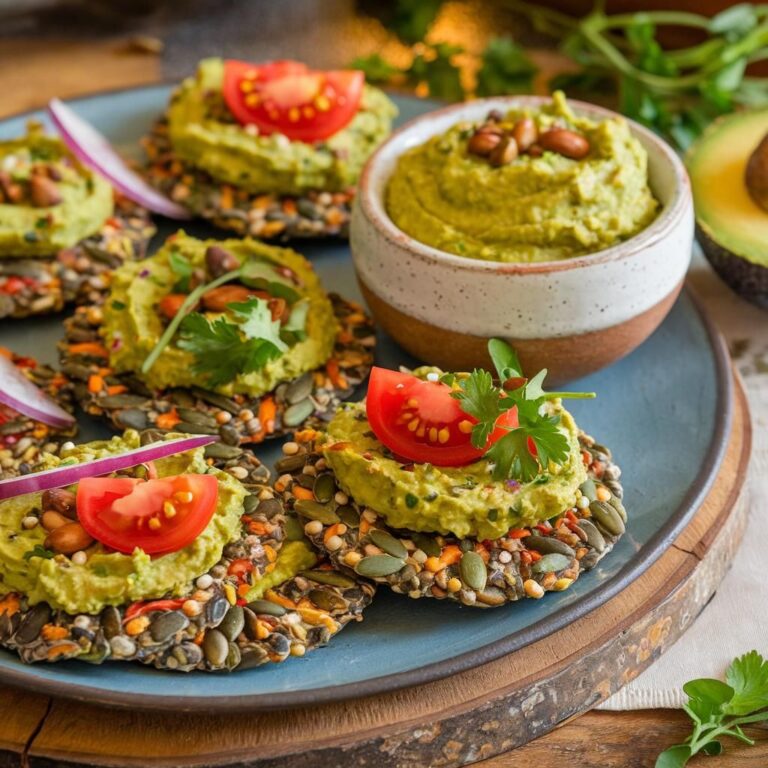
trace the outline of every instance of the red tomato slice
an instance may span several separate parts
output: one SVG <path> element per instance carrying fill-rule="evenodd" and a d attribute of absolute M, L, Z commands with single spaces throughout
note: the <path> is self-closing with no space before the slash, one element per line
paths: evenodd
<path fill-rule="evenodd" d="M 452 389 L 444 383 L 425 381 L 414 376 L 374 366 L 371 373 L 366 403 L 367 417 L 373 431 L 381 442 L 399 456 L 421 463 L 431 463 L 438 466 L 460 466 L 478 460 L 492 443 L 501 438 L 507 430 L 518 426 L 517 409 L 512 408 L 500 416 L 486 447 L 478 449 L 471 444 L 471 432 L 477 420 L 462 411 L 458 401 L 451 396 Z"/>
<path fill-rule="evenodd" d="M 177 551 L 194 541 L 210 522 L 216 508 L 218 497 L 218 481 L 213 475 L 184 474 L 145 481 L 132 478 L 86 478 L 79 482 L 77 492 L 77 511 L 79 521 L 93 538 L 116 551 L 129 554 L 137 547 L 152 555 L 156 555 Z"/>
<path fill-rule="evenodd" d="M 256 65 L 228 59 L 225 63 L 223 94 L 226 104 L 239 123 L 256 125 L 262 135 L 280 133 L 293 140 L 311 143 L 325 139 L 341 130 L 351 121 L 359 109 L 364 83 L 364 74 L 358 70 L 315 71 L 298 62 L 286 60 Z"/>

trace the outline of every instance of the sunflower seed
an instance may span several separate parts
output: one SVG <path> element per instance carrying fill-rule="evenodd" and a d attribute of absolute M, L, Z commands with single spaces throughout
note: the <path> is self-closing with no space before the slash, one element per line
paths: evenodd
<path fill-rule="evenodd" d="M 386 554 L 373 555 L 362 558 L 355 567 L 355 571 L 360 575 L 374 578 L 386 576 L 393 574 L 400 570 L 405 564 L 404 560 Z"/>

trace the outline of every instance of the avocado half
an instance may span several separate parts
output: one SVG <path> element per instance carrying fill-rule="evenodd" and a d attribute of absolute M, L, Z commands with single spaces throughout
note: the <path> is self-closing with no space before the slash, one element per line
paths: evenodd
<path fill-rule="evenodd" d="M 716 120 L 689 149 L 686 156 L 686 165 L 691 179 L 697 222 L 697 237 L 707 258 L 721 278 L 737 293 L 747 300 L 768 309 L 768 212 L 759 207 L 749 194 L 745 180 L 746 168 L 752 154 L 768 132 L 768 109 L 735 113 Z"/>

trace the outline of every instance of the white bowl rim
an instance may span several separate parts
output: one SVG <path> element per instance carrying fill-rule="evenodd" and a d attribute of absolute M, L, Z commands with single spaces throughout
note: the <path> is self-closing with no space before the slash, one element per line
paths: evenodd
<path fill-rule="evenodd" d="M 390 135 L 372 154 L 362 172 L 358 187 L 357 201 L 367 218 L 383 237 L 396 247 L 405 248 L 424 261 L 444 263 L 457 269 L 512 274 L 531 274 L 560 271 L 599 264 L 634 256 L 667 236 L 691 204 L 690 182 L 684 164 L 670 145 L 650 130 L 617 112 L 588 102 L 567 99 L 576 112 L 606 119 L 619 117 L 627 121 L 633 134 L 643 137 L 672 167 L 676 183 L 673 196 L 653 222 L 631 238 L 604 249 L 575 257 L 541 262 L 502 262 L 456 255 L 427 245 L 408 235 L 395 225 L 387 213 L 381 197 L 373 192 L 372 186 L 382 152 L 396 142 L 401 142 L 418 126 L 440 117 L 466 109 L 468 105 L 481 105 L 489 111 L 494 108 L 531 105 L 535 106 L 551 102 L 551 96 L 531 95 L 513 95 L 476 99 L 446 106 L 419 116 L 409 121 Z"/>

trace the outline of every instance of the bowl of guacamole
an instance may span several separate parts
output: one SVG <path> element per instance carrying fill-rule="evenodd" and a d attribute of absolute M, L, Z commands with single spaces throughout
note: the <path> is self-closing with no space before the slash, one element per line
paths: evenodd
<path fill-rule="evenodd" d="M 678 296 L 690 258 L 693 233 L 693 211 L 688 179 L 681 161 L 669 145 L 645 128 L 603 107 L 569 100 L 560 91 L 550 97 L 516 96 L 477 100 L 428 113 L 402 127 L 374 153 L 363 171 L 351 227 L 351 248 L 361 288 L 380 325 L 414 356 L 433 365 L 468 368 L 487 364 L 485 344 L 489 337 L 504 338 L 516 346 L 527 367 L 547 367 L 556 381 L 579 377 L 609 364 L 634 349 L 660 324 Z"/>

